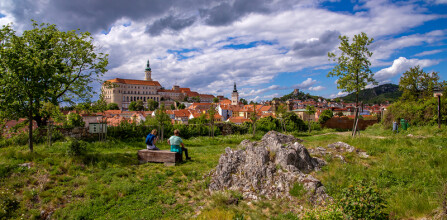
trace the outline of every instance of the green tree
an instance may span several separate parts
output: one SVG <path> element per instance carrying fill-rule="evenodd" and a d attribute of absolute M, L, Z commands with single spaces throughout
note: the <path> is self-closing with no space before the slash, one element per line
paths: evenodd
<path fill-rule="evenodd" d="M 176 110 L 175 105 L 170 105 L 170 109 L 172 110 L 175 110 L 175 108 Z"/>
<path fill-rule="evenodd" d="M 333 117 L 333 114 L 332 110 L 328 109 L 324 110 L 323 110 L 319 117 L 318 122 L 321 124 L 323 124 L 328 120 Z"/>
<path fill-rule="evenodd" d="M 427 73 L 422 70 L 420 66 L 416 66 L 409 69 L 408 71 L 404 72 L 400 79 L 399 84 L 399 88 L 403 93 L 400 100 L 416 101 L 420 99 L 431 98 L 433 95 L 433 90 L 442 86 L 442 83 L 438 81 L 440 79 L 437 72 Z"/>
<path fill-rule="evenodd" d="M 141 100 L 137 100 L 135 106 L 135 111 L 144 111 L 144 102 Z"/>
<path fill-rule="evenodd" d="M 107 110 L 119 110 L 119 107 L 117 103 L 111 103 L 107 104 Z"/>
<path fill-rule="evenodd" d="M 213 103 L 219 103 L 219 98 L 215 97 L 213 99 Z"/>
<path fill-rule="evenodd" d="M 308 105 L 307 107 L 306 105 L 306 114 L 310 115 L 308 116 L 311 117 L 315 117 L 315 113 L 316 111 L 315 106 Z M 311 121 L 313 120 L 309 119 L 308 121 L 309 133 L 311 132 Z"/>
<path fill-rule="evenodd" d="M 373 77 L 374 75 L 370 69 L 371 62 L 369 60 L 373 53 L 369 51 L 368 46 L 373 42 L 373 38 L 368 38 L 367 34 L 363 33 L 354 36 L 352 44 L 349 42 L 349 38 L 346 36 L 338 36 L 341 41 L 339 48 L 342 53 L 338 58 L 335 53 L 329 52 L 327 56 L 338 63 L 326 76 L 331 77 L 335 76 L 338 77 L 337 84 L 337 88 L 349 93 L 355 92 L 356 96 L 356 107 L 358 107 L 359 99 L 359 92 L 365 88 L 368 83 L 377 84 L 377 83 Z M 358 115 L 358 111 L 356 111 L 353 129 L 353 137 L 356 133 L 356 126 Z"/>
<path fill-rule="evenodd" d="M 171 124 L 171 119 L 167 113 L 166 112 L 165 106 L 163 103 L 160 108 L 156 110 L 155 115 L 155 119 L 157 122 L 159 127 L 161 138 L 162 142 L 163 141 L 164 133 L 164 127 Z"/>
<path fill-rule="evenodd" d="M 284 116 L 284 115 L 287 111 L 287 106 L 283 104 L 280 104 L 276 110 L 275 115 L 276 113 L 276 116 L 280 119 L 280 123 L 281 125 L 282 131 L 285 131 L 286 127 L 285 129 Z"/>
<path fill-rule="evenodd" d="M 284 116 L 284 120 L 286 131 L 295 131 L 299 130 L 299 131 L 307 129 L 304 127 L 307 127 L 306 126 L 303 120 L 298 117 L 295 113 L 291 112 L 285 112 L 283 118 Z"/>
<path fill-rule="evenodd" d="M 211 136 L 214 137 L 214 119 L 217 112 L 216 111 L 214 104 L 211 104 L 209 109 L 208 112 L 209 119 L 211 128 Z"/>
<path fill-rule="evenodd" d="M 185 109 L 186 107 L 182 102 L 178 107 L 178 109 Z"/>
<path fill-rule="evenodd" d="M 249 102 L 245 99 L 242 98 L 239 100 L 242 104 L 247 105 L 248 103 Z"/>
<path fill-rule="evenodd" d="M 85 125 L 85 121 L 84 123 L 82 116 L 76 113 L 70 113 L 67 115 L 67 119 L 65 125 L 65 126 L 70 127 L 83 127 Z"/>
<path fill-rule="evenodd" d="M 131 101 L 131 102 L 128 107 L 128 110 L 131 111 L 136 111 L 136 105 L 137 105 L 136 101 Z"/>
<path fill-rule="evenodd" d="M 369 60 L 373 53 L 369 51 L 368 46 L 373 42 L 373 38 L 368 38 L 366 34 L 362 32 L 361 34 L 354 36 L 352 44 L 349 42 L 349 38 L 346 36 L 338 36 L 341 41 L 339 48 L 342 52 L 340 56 L 336 58 L 336 54 L 331 52 L 328 53 L 329 58 L 338 63 L 328 74 L 327 77 L 338 77 L 337 84 L 337 88 L 349 93 L 355 92 L 356 96 L 356 105 L 358 105 L 358 98 L 359 92 L 365 88 L 368 83 L 378 84 L 373 77 L 374 75 L 370 69 L 371 62 Z"/>
<path fill-rule="evenodd" d="M 194 102 L 199 103 L 200 101 L 200 97 L 198 96 L 194 96 L 196 97 L 191 97 L 191 100 Z"/>
<path fill-rule="evenodd" d="M 46 124 L 46 119 L 39 113 L 43 103 L 49 102 L 58 106 L 62 101 L 71 103 L 78 98 L 83 99 L 91 97 L 92 88 L 90 84 L 95 78 L 99 78 L 106 72 L 107 56 L 100 53 L 96 54 L 92 38 L 88 32 L 80 33 L 73 31 L 62 32 L 57 29 L 55 25 L 43 24 L 39 25 L 33 20 L 33 29 L 24 31 L 20 37 L 15 32 L 8 24 L 0 30 L 0 86 L 0 112 L 12 120 L 27 116 L 29 123 L 29 149 L 33 152 L 32 127 L 32 121 L 35 120 L 39 126 Z"/>
<path fill-rule="evenodd" d="M 147 102 L 148 109 L 151 111 L 153 111 L 158 108 L 159 104 L 157 101 L 151 99 L 150 98 Z"/>
<path fill-rule="evenodd" d="M 253 132 L 252 136 L 254 137 L 256 133 L 256 123 L 258 119 L 257 115 L 256 104 L 254 104 L 253 107 L 253 114 L 250 115 L 250 120 L 252 121 L 253 127 Z"/>

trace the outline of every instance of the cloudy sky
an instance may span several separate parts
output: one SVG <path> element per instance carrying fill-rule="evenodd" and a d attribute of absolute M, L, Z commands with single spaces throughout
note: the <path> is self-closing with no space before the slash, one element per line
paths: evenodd
<path fill-rule="evenodd" d="M 118 78 L 143 79 L 146 62 L 150 58 L 153 78 L 169 89 L 174 83 L 203 93 L 230 96 L 233 82 L 237 83 L 240 96 L 249 100 L 265 100 L 287 94 L 296 88 L 308 93 L 325 97 L 335 97 L 343 94 L 336 86 L 336 78 L 328 78 L 327 74 L 335 64 L 326 57 L 329 51 L 338 53 L 339 35 L 353 36 L 362 32 L 375 39 L 370 48 L 372 52 L 372 69 L 378 82 L 383 83 L 391 82 L 397 84 L 400 76 L 411 67 L 419 65 L 427 72 L 438 71 L 443 80 L 447 80 L 447 0 L 399 1 L 373 0 L 369 1 L 337 0 L 165 0 L 78 0 L 74 1 L 56 0 L 0 0 L 0 25 L 11 23 L 18 33 L 30 28 L 31 20 L 55 24 L 62 30 L 78 29 L 92 33 L 99 51 L 109 53 L 109 67 L 104 79 Z"/>

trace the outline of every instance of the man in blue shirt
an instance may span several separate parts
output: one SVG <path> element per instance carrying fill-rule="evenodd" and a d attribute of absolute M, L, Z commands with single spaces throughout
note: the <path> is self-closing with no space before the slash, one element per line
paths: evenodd
<path fill-rule="evenodd" d="M 155 145 L 158 139 L 157 134 L 157 130 L 155 129 L 153 129 L 151 133 L 147 135 L 146 142 L 148 151 L 149 150 L 158 150 L 160 149 L 155 146 L 157 145 Z"/>
<path fill-rule="evenodd" d="M 190 160 L 191 159 L 188 155 L 188 152 L 186 147 L 185 149 L 182 139 L 179 137 L 180 133 L 178 129 L 174 130 L 174 135 L 169 138 L 168 140 L 168 144 L 171 145 L 171 152 L 174 152 L 182 154 L 182 151 L 186 152 L 185 153 L 186 160 Z"/>

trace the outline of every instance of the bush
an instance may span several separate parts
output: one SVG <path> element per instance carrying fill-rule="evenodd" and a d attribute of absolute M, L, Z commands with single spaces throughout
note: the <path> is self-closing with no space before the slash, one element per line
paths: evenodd
<path fill-rule="evenodd" d="M 388 215 L 385 211 L 386 206 L 386 202 L 375 186 L 366 183 L 366 181 L 361 181 L 354 185 L 351 185 L 347 188 L 342 191 L 341 197 L 338 201 L 338 206 L 342 208 L 344 213 L 351 218 L 356 219 L 388 219 Z"/>
<path fill-rule="evenodd" d="M 262 131 L 267 132 L 273 130 L 277 131 L 281 131 L 280 121 L 277 119 L 270 116 L 268 117 L 262 118 L 257 121 L 256 124 L 256 129 Z"/>
<path fill-rule="evenodd" d="M 67 150 L 67 154 L 71 156 L 78 156 L 85 155 L 87 152 L 87 146 L 86 142 L 82 141 L 77 141 L 79 140 L 75 139 L 70 142 Z"/>
<path fill-rule="evenodd" d="M 333 117 L 333 114 L 332 110 L 328 109 L 324 110 L 320 115 L 318 121 L 321 124 L 323 124 L 327 121 Z"/>
<path fill-rule="evenodd" d="M 0 219 L 6 219 L 11 218 L 13 213 L 18 209 L 20 204 L 15 197 L 14 194 L 7 189 L 0 191 Z"/>

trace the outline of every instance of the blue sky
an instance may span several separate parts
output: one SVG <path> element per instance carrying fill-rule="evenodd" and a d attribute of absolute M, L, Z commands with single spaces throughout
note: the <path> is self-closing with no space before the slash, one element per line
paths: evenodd
<path fill-rule="evenodd" d="M 406 1 L 366 0 L 357 1 L 347 0 L 314 1 L 308 0 L 180 0 L 174 1 L 152 0 L 109 0 L 107 4 L 87 0 L 71 1 L 43 0 L 25 0 L 21 1 L 3 0 L 0 4 L 0 24 L 13 23 L 13 27 L 20 32 L 30 27 L 31 19 L 55 24 L 62 30 L 78 29 L 91 32 L 99 51 L 109 54 L 109 70 L 102 79 L 121 78 L 144 79 L 144 71 L 147 59 L 150 59 L 154 79 L 160 82 L 164 87 L 169 88 L 175 83 L 203 93 L 230 96 L 233 82 L 237 83 L 241 97 L 250 100 L 266 100 L 287 94 L 296 88 L 308 93 L 329 98 L 344 95 L 342 91 L 337 89 L 336 78 L 325 77 L 335 64 L 327 59 L 327 52 L 338 53 L 339 35 L 351 37 L 362 32 L 375 39 L 369 50 L 373 52 L 371 69 L 380 83 L 397 83 L 403 72 L 416 65 L 420 65 L 427 72 L 437 71 L 443 80 L 447 80 L 447 38 L 447 0 Z M 94 87 L 99 91 L 98 83 Z"/>

